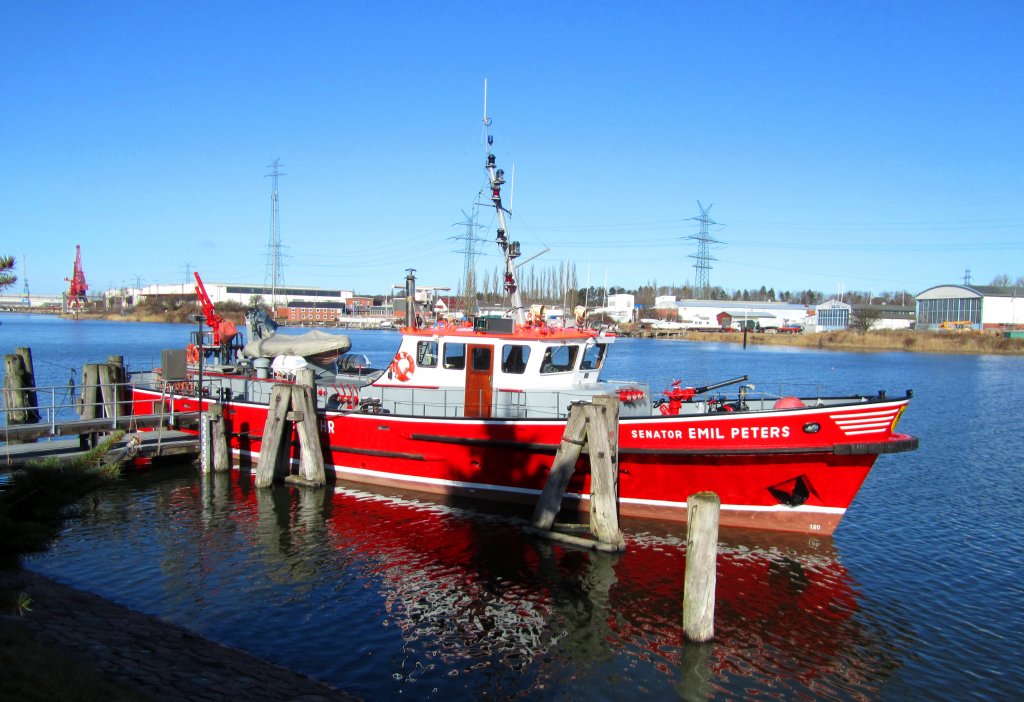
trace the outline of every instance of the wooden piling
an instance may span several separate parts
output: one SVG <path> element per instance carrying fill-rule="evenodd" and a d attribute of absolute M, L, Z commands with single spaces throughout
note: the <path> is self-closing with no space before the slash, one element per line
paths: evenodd
<path fill-rule="evenodd" d="M 100 400 L 99 381 L 99 364 L 86 364 L 82 366 L 80 395 L 78 401 L 78 413 L 81 419 L 95 419 L 99 417 Z"/>
<path fill-rule="evenodd" d="M 203 473 L 215 472 L 219 473 L 230 471 L 230 451 L 227 441 L 222 406 L 211 403 L 201 415 L 200 422 L 200 465 Z"/>
<path fill-rule="evenodd" d="M 34 392 L 28 389 L 34 387 L 25 366 L 25 358 L 20 354 L 5 354 L 4 366 L 5 370 L 3 386 L 4 405 L 6 409 L 6 424 L 10 426 L 32 424 L 38 421 L 39 415 L 35 403 L 30 399 Z M 11 443 L 22 443 L 20 440 Z"/>
<path fill-rule="evenodd" d="M 255 481 L 256 487 L 269 487 L 274 483 L 279 464 L 282 468 L 287 456 L 287 444 L 285 433 L 290 427 L 285 419 L 290 407 L 291 387 L 281 384 L 275 384 L 271 391 L 267 419 L 262 435 L 262 440 Z"/>
<path fill-rule="evenodd" d="M 594 403 L 576 403 L 571 407 L 565 429 L 550 472 L 535 510 L 531 525 L 523 529 L 529 533 L 577 546 L 606 551 L 621 551 L 626 547 L 618 523 L 618 464 L 617 460 L 618 398 L 610 396 L 594 397 Z M 553 530 L 562 499 L 584 446 L 588 447 L 591 477 L 590 514 L 589 531 L 597 541 Z"/>
<path fill-rule="evenodd" d="M 618 427 L 619 399 L 611 396 L 594 397 L 594 405 L 588 408 L 589 418 L 587 435 L 591 474 L 590 524 L 593 535 L 602 543 L 625 545 L 618 522 Z"/>
<path fill-rule="evenodd" d="M 257 466 L 256 487 L 270 487 L 278 474 L 284 474 L 290 482 L 313 486 L 323 486 L 326 482 L 322 449 L 320 443 L 315 401 L 314 376 L 312 370 L 302 369 L 297 374 L 296 384 L 291 386 L 280 384 L 272 388 L 267 422 L 264 428 L 259 461 Z M 293 423 L 295 423 L 299 441 L 299 475 L 289 476 L 288 464 L 290 460 L 290 438 Z"/>
<path fill-rule="evenodd" d="M 230 449 L 225 424 L 225 418 L 221 407 L 215 406 L 217 410 L 213 419 L 212 426 L 212 439 L 213 469 L 215 473 L 220 473 L 229 472 L 231 468 L 231 460 Z"/>
<path fill-rule="evenodd" d="M 687 500 L 688 524 L 683 609 L 683 630 L 687 639 L 694 642 L 705 642 L 714 638 L 714 617 L 716 586 L 716 568 L 720 499 L 714 492 L 700 492 L 689 496 Z"/>
<path fill-rule="evenodd" d="M 100 416 L 109 417 L 113 417 L 117 416 L 117 404 L 116 387 L 114 383 L 110 364 L 96 364 L 97 368 L 99 389 L 101 401 L 100 412 Z"/>
<path fill-rule="evenodd" d="M 575 465 L 580 455 L 587 436 L 587 415 L 583 404 L 574 404 L 570 409 L 568 420 L 550 472 L 533 515 L 532 526 L 537 529 L 546 530 L 551 529 L 560 510 L 562 498 L 575 469 Z"/>
<path fill-rule="evenodd" d="M 295 385 L 292 389 L 292 402 L 293 408 L 302 413 L 302 420 L 298 422 L 297 429 L 300 447 L 299 454 L 299 476 L 304 483 L 315 486 L 323 486 L 325 482 L 324 460 L 320 443 L 313 389 L 305 386 Z"/>
<path fill-rule="evenodd" d="M 35 423 L 40 421 L 41 416 L 38 399 L 36 391 L 36 382 L 34 374 L 34 364 L 30 347 L 17 347 L 14 352 L 22 358 L 24 366 L 23 386 L 29 411 L 30 423 Z"/>

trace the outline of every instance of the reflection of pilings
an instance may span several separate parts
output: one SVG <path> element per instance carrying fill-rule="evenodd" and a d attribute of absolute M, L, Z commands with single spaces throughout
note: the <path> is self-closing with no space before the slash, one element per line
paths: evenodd
<path fill-rule="evenodd" d="M 323 533 L 325 529 L 323 511 L 325 490 L 298 489 L 282 486 L 255 490 L 257 506 L 256 513 L 257 517 L 256 536 L 263 547 L 268 565 L 268 577 L 277 582 L 302 589 L 315 580 L 317 573 L 316 559 L 307 551 L 324 543 Z M 299 501 L 294 517 L 292 513 L 293 498 L 297 493 Z M 306 533 L 312 533 L 314 538 L 305 538 Z"/>
<path fill-rule="evenodd" d="M 712 677 L 710 658 L 714 644 L 710 643 L 702 643 L 686 642 L 681 650 L 679 667 L 681 676 L 681 680 L 676 687 L 680 697 L 687 702 L 703 702 L 711 698 L 712 694 L 710 682 Z"/>
<path fill-rule="evenodd" d="M 325 504 L 327 490 L 323 488 L 315 488 L 305 487 L 298 490 L 299 500 L 294 526 L 302 528 L 307 544 L 312 545 L 321 544 L 326 541 Z"/>
<path fill-rule="evenodd" d="M 610 660 L 619 653 L 607 643 L 620 635 L 610 626 L 615 617 L 610 600 L 611 589 L 619 581 L 614 569 L 620 558 L 614 554 L 569 552 L 571 558 L 587 558 L 587 571 L 578 577 L 565 575 L 559 565 L 557 551 L 551 543 L 539 541 L 534 544 L 538 557 L 538 581 L 550 583 L 554 589 L 574 589 L 578 585 L 581 596 L 552 598 L 560 616 L 556 619 L 565 629 L 565 636 L 557 639 L 555 647 L 563 649 L 564 656 L 572 660 L 578 670 Z"/>
<path fill-rule="evenodd" d="M 209 473 L 200 476 L 199 482 L 203 527 L 208 529 L 221 523 L 231 513 L 231 488 L 230 475 L 225 473 Z"/>

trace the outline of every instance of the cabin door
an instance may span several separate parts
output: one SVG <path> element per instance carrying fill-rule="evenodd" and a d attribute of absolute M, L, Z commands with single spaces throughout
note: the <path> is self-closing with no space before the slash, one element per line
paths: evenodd
<path fill-rule="evenodd" d="M 492 401 L 493 359 L 493 347 L 489 346 L 469 344 L 467 350 L 466 380 L 465 387 L 465 417 L 490 417 Z"/>

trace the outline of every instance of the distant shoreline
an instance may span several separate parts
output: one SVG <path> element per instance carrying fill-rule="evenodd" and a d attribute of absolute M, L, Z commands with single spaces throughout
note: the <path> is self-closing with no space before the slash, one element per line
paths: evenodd
<path fill-rule="evenodd" d="M 944 332 L 897 330 L 881 330 L 865 332 L 845 330 L 814 333 L 807 332 L 794 334 L 747 333 L 748 345 L 766 345 L 853 351 L 897 351 L 960 354 L 1024 355 L 1024 339 L 1012 339 L 993 332 Z M 626 337 L 638 337 L 671 340 L 743 344 L 743 334 L 738 332 L 727 333 L 688 331 L 659 331 L 641 328 L 637 323 L 620 325 L 619 334 Z M 194 324 L 188 315 L 177 314 L 155 315 L 151 314 L 87 313 L 80 316 L 84 319 L 130 322 Z M 245 320 L 240 317 L 230 320 L 242 326 Z M 323 326 L 313 328 L 330 329 L 345 327 Z M 69 315 L 59 315 L 67 320 Z"/>
<path fill-rule="evenodd" d="M 856 351 L 900 351 L 934 353 L 967 354 L 1024 355 L 1024 339 L 1011 339 L 997 333 L 967 332 L 942 332 L 899 330 L 881 330 L 865 332 L 845 330 L 814 333 L 783 334 L 757 333 L 747 333 L 746 340 L 747 345 L 766 345 Z M 640 337 L 705 342 L 732 343 L 743 343 L 745 334 L 689 331 L 670 332 L 625 327 L 623 335 Z"/>

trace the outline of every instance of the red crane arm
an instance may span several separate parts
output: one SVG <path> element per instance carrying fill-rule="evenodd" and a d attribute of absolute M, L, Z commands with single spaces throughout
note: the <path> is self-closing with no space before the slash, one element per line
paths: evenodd
<path fill-rule="evenodd" d="M 220 345 L 222 331 L 229 331 L 221 328 L 225 320 L 216 313 L 214 305 L 207 292 L 200 276 L 198 272 L 194 272 L 196 283 L 195 291 L 203 309 L 206 319 L 206 324 L 213 330 L 214 344 Z M 231 337 L 235 334 L 231 332 Z M 231 325 L 234 333 L 233 325 Z"/>

